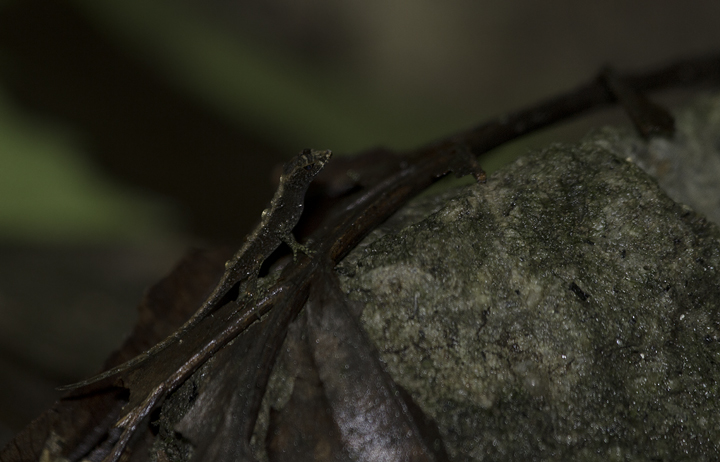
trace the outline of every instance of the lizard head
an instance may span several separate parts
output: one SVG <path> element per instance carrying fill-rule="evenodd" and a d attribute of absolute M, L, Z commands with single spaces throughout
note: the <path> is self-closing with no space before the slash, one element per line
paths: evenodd
<path fill-rule="evenodd" d="M 303 176 L 311 178 L 315 177 L 325 165 L 332 156 L 332 152 L 329 150 L 319 150 L 305 149 L 284 165 L 283 170 L 283 176 L 291 175 L 302 171 Z"/>

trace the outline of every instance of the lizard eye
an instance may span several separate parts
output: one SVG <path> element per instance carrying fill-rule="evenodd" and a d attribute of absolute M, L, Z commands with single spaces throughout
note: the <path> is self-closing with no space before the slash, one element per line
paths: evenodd
<path fill-rule="evenodd" d="M 309 171 L 313 169 L 314 165 L 315 164 L 309 164 L 304 167 L 305 170 Z"/>

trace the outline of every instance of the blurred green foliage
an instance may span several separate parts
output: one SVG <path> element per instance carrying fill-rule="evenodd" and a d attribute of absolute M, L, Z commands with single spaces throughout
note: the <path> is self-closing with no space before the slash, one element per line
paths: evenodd
<path fill-rule="evenodd" d="M 68 131 L 48 122 L 29 118 L 16 110 L 4 95 L 0 94 L 0 194 L 0 239 L 11 242 L 80 243 L 90 244 L 102 241 L 131 241 L 135 243 L 173 235 L 171 210 L 167 206 L 151 199 L 127 186 L 119 184 L 102 175 L 84 156 L 81 144 Z"/>

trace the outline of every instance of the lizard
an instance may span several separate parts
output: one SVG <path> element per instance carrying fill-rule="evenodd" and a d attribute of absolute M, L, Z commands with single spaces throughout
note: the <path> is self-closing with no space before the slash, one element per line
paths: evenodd
<path fill-rule="evenodd" d="M 195 313 L 178 329 L 159 343 L 137 356 L 113 368 L 85 380 L 57 388 L 61 390 L 71 390 L 95 383 L 125 371 L 143 362 L 176 341 L 186 332 L 209 314 L 219 308 L 229 292 L 237 284 L 247 281 L 246 290 L 252 298 L 261 265 L 284 242 L 290 247 L 295 261 L 300 251 L 311 257 L 312 251 L 305 246 L 298 243 L 292 233 L 302 214 L 304 206 L 304 197 L 311 182 L 323 168 L 332 156 L 331 150 L 317 150 L 305 149 L 284 164 L 278 187 L 269 205 L 261 214 L 261 221 L 247 237 L 244 244 L 225 264 L 225 270 L 214 290 Z"/>

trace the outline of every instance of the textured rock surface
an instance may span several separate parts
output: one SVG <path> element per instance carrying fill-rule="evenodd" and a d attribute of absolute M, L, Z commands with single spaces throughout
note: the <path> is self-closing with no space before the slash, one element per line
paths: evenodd
<path fill-rule="evenodd" d="M 607 150 L 618 147 L 616 139 L 592 137 L 584 145 L 551 147 L 522 159 L 492 176 L 488 183 L 420 201 L 404 211 L 346 259 L 338 269 L 348 294 L 365 305 L 362 321 L 394 377 L 438 423 L 448 450 L 455 460 L 516 460 L 521 456 L 537 460 L 711 460 L 717 458 L 720 423 L 717 405 L 720 351 L 720 230 L 687 207 L 674 203 L 640 168 Z"/>

